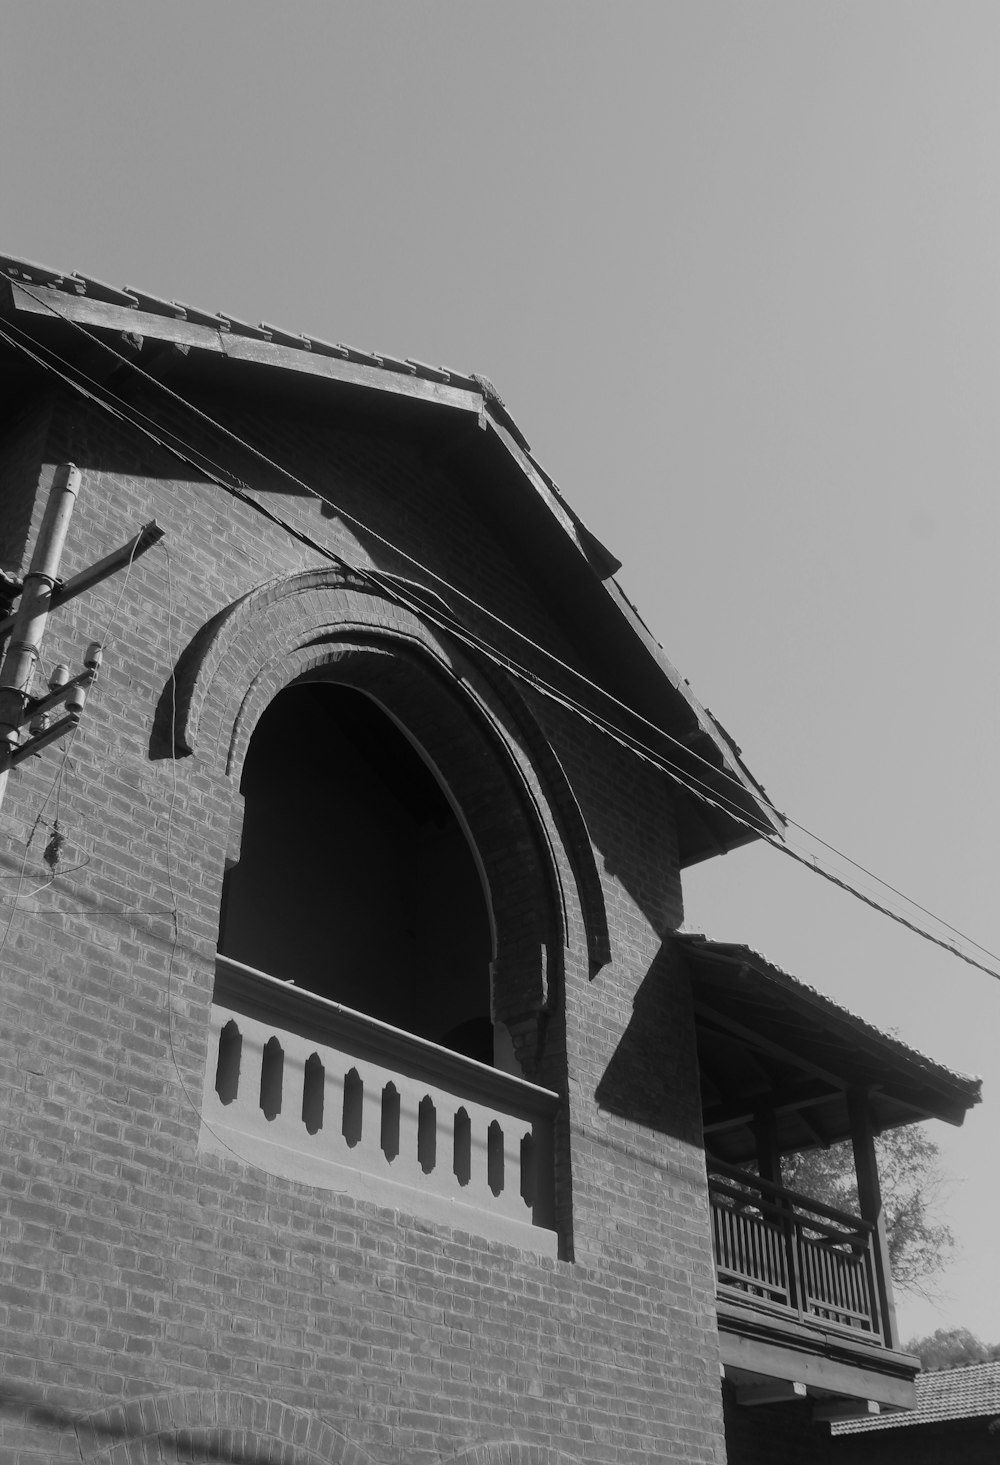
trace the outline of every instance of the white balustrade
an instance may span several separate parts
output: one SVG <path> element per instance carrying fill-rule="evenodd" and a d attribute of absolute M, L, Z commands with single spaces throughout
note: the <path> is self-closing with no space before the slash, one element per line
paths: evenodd
<path fill-rule="evenodd" d="M 559 1096 L 553 1093 L 220 956 L 218 960 L 202 1112 L 201 1148 L 233 1156 L 282 1177 L 337 1191 L 546 1254 L 558 1252 L 553 1217 L 552 1127 Z"/>

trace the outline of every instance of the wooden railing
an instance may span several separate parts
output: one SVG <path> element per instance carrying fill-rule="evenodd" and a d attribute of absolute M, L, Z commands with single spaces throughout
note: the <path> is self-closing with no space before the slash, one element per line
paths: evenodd
<path fill-rule="evenodd" d="M 217 961 L 209 1052 L 203 1096 L 201 1149 L 234 1156 L 276 1174 L 357 1197 L 555 1256 L 552 1131 L 558 1095 L 221 956 Z"/>
<path fill-rule="evenodd" d="M 719 1294 L 759 1308 L 795 1313 L 800 1319 L 864 1333 L 873 1341 L 883 1341 L 879 1311 L 873 1224 L 761 1179 L 746 1171 L 712 1160 L 709 1178 L 713 1241 Z"/>

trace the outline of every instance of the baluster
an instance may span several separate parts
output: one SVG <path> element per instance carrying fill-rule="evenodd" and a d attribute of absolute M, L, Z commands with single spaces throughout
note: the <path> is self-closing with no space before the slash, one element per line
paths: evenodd
<path fill-rule="evenodd" d="M 221 1103 L 227 1106 L 235 1101 L 238 1095 L 243 1042 L 241 1033 L 235 1021 L 230 1019 L 220 1031 L 218 1045 L 218 1056 L 215 1085 L 215 1089 Z"/>
<path fill-rule="evenodd" d="M 278 1038 L 272 1034 L 265 1045 L 262 1054 L 260 1086 L 260 1107 L 267 1121 L 273 1121 L 280 1113 L 282 1108 L 284 1060 L 284 1052 Z"/>
<path fill-rule="evenodd" d="M 469 1185 L 471 1177 L 471 1155 L 472 1149 L 470 1116 L 464 1106 L 455 1113 L 453 1131 L 453 1172 L 460 1187 L 465 1188 Z"/>
<path fill-rule="evenodd" d="M 302 1103 L 302 1121 L 309 1135 L 315 1135 L 322 1129 L 324 1117 L 324 1108 L 325 1070 L 318 1053 L 313 1052 L 304 1065 L 303 1074 Z"/>
<path fill-rule="evenodd" d="M 430 1095 L 425 1095 L 421 1100 L 418 1107 L 418 1123 L 417 1156 L 420 1167 L 425 1175 L 430 1175 L 435 1169 L 437 1162 L 437 1117 L 435 1105 Z"/>
<path fill-rule="evenodd" d="M 348 1147 L 353 1150 L 362 1140 L 364 1104 L 364 1085 L 357 1069 L 352 1067 L 345 1077 L 343 1085 L 342 1135 Z"/>

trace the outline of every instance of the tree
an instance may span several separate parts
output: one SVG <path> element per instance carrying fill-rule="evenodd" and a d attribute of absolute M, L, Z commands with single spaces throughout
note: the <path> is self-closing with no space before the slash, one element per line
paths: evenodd
<path fill-rule="evenodd" d="M 927 1297 L 934 1296 L 933 1279 L 945 1265 L 955 1243 L 950 1229 L 936 1218 L 945 1184 L 938 1147 L 920 1126 L 911 1125 L 876 1136 L 875 1147 L 881 1185 L 892 1278 L 899 1290 Z M 782 1158 L 783 1182 L 790 1188 L 845 1211 L 857 1213 L 859 1206 L 852 1146 L 847 1142 L 822 1149 L 799 1152 Z"/>
<path fill-rule="evenodd" d="M 923 1338 L 910 1340 L 905 1350 L 920 1357 L 922 1367 L 925 1371 L 946 1370 L 1000 1359 L 1000 1344 L 986 1345 L 968 1329 L 963 1328 L 937 1329 L 933 1334 Z"/>

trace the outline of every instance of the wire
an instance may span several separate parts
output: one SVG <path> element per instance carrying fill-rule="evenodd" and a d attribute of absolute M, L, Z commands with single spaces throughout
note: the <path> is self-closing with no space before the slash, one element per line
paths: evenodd
<path fill-rule="evenodd" d="M 260 503 L 246 489 L 225 481 L 236 476 L 171 431 L 103 386 L 100 395 L 89 392 L 74 378 L 41 360 L 32 350 L 7 336 L 7 340 L 117 418 L 137 430 L 217 483 L 222 488 L 327 560 L 370 581 L 397 602 L 407 606 L 547 696 L 552 698 L 676 780 L 686 789 L 724 811 L 765 841 L 890 919 L 1000 980 L 1000 971 L 989 968 L 821 866 L 816 858 L 796 853 L 787 842 L 749 820 L 744 810 L 613 724 L 525 668 L 460 625 L 400 591 L 399 586 L 373 570 L 352 565 Z M 725 769 L 721 769 L 531 639 L 313 487 L 151 375 L 18 281 L 14 283 L 60 318 L 205 423 L 334 511 L 346 523 L 354 526 L 502 628 L 532 650 L 668 742 L 680 747 L 687 757 L 706 766 L 714 776 L 734 784 L 743 795 L 753 790 Z M 1000 958 L 795 820 L 787 819 L 787 823 L 997 963 Z M 47 348 L 41 348 L 93 385 L 99 385 Z M 124 413 L 105 400 L 108 394 L 123 404 Z M 143 427 L 136 417 L 154 425 L 155 432 Z"/>
<path fill-rule="evenodd" d="M 548 661 L 679 748 L 688 757 L 702 764 L 716 777 L 721 776 L 732 782 L 742 793 L 753 792 L 748 785 L 724 768 L 718 767 L 683 741 L 647 719 L 581 672 L 532 639 L 495 613 L 317 489 L 162 382 L 50 302 L 44 300 L 21 281 L 12 282 L 83 336 L 90 344 L 95 344 L 200 420 L 337 514 L 345 523 L 357 529 L 434 581 L 444 590 L 458 597 L 478 613 L 492 621 Z M 175 434 L 103 386 L 128 410 L 136 412 L 160 431 Z M 307 536 L 310 547 L 330 557 L 332 553 Z M 779 819 L 783 818 L 762 792 L 757 791 Z M 186 447 L 211 464 L 212 460 L 198 449 Z M 248 499 L 266 514 L 271 513 L 256 500 Z M 282 521 L 284 527 L 301 538 L 301 533 Z M 213 463 L 217 471 L 229 474 L 229 469 Z"/>
<path fill-rule="evenodd" d="M 435 618 L 425 605 L 419 602 L 415 604 L 412 600 L 401 594 L 398 587 L 387 581 L 376 572 L 353 567 L 327 548 L 295 528 L 267 509 L 245 491 L 245 487 L 241 492 L 213 473 L 208 474 L 222 488 L 265 515 L 269 519 L 322 555 L 345 569 L 350 570 L 367 578 L 398 602 L 405 604 L 427 618 L 435 619 L 438 624 L 455 636 L 478 649 L 481 653 L 489 656 L 498 664 L 504 667 L 507 671 L 519 676 L 544 694 L 553 696 L 565 706 L 584 718 L 636 754 L 676 779 L 686 789 L 729 813 L 741 823 L 766 839 L 768 843 L 781 852 L 785 853 L 814 872 L 822 875 L 840 888 L 853 895 L 864 903 L 919 935 L 980 969 L 984 970 L 1000 979 L 1000 973 L 967 956 L 960 949 L 918 926 L 898 912 L 887 907 L 834 874 L 826 871 L 821 867 L 815 857 L 808 858 L 795 852 L 784 842 L 779 841 L 747 820 L 743 812 L 723 797 L 720 798 L 715 790 L 710 792 L 700 780 L 686 778 L 676 766 L 659 757 L 634 738 L 629 736 L 597 716 L 570 697 L 559 693 L 549 684 L 545 683 L 534 674 L 519 666 L 509 657 L 500 653 L 479 638 L 474 636 L 456 623 L 443 620 L 439 617 Z M 128 408 L 126 413 L 113 412 L 116 417 L 143 432 L 159 445 L 193 466 L 200 472 L 206 472 L 204 464 L 213 461 L 199 450 L 191 450 L 187 444 L 188 451 L 182 452 L 175 445 L 166 443 L 155 433 L 143 428 L 129 413 L 145 418 L 147 422 L 155 421 L 128 404 L 124 404 Z M 907 897 L 873 875 L 834 847 L 835 846 L 823 844 L 839 857 L 847 859 L 864 873 L 915 907 L 923 910 L 930 918 L 958 935 L 970 945 L 983 952 L 999 963 L 1000 958 L 943 921 L 922 907 L 918 907 L 916 902 L 909 902 Z M 529 641 L 530 645 L 537 651 L 555 661 L 564 669 L 577 676 L 594 689 L 608 696 L 610 701 L 618 701 L 609 694 L 603 693 L 603 689 L 588 681 L 549 653 L 535 643 Z M 276 464 L 271 464 L 294 481 L 298 483 L 324 502 L 331 503 L 319 493 L 310 489 L 308 485 Z M 676 741 L 642 717 L 630 709 L 619 703 L 622 708 L 669 740 Z M 529 640 L 494 615 L 493 619 L 498 621 L 522 640 Z M 813 837 L 810 831 L 796 821 L 795 826 L 809 837 Z M 165 432 L 171 437 L 177 436 L 168 430 L 163 429 L 160 424 L 153 422 L 159 432 Z M 99 405 L 103 405 L 102 397 L 84 393 Z M 248 444 L 243 444 L 241 439 L 235 439 L 253 453 L 257 452 Z M 56 372 L 72 385 L 76 385 L 72 379 Z M 390 550 L 396 548 L 387 541 L 382 540 Z M 402 552 L 398 551 L 415 564 L 420 564 Z M 191 455 L 192 451 L 201 459 L 201 464 Z M 191 407 L 192 412 L 204 416 L 198 409 Z M 111 350 L 111 354 L 124 361 L 117 352 Z M 701 762 L 707 762 L 695 753 L 693 756 Z M 271 463 L 263 454 L 257 454 L 266 462 Z M 183 405 L 191 405 L 185 403 L 185 399 L 177 397 Z M 218 425 L 220 430 L 234 437 L 225 429 Z M 477 604 L 469 597 L 464 597 L 474 605 Z M 448 584 L 436 576 L 440 583 Z M 456 591 L 460 596 L 465 594 L 460 591 Z M 337 512 L 337 505 L 331 505 Z M 91 340 L 90 333 L 84 332 Z M 360 521 L 354 520 L 355 523 L 360 525 Z M 177 440 L 183 443 L 183 438 Z M 487 611 L 486 615 L 493 615 Z M 210 423 L 213 419 L 207 419 Z M 222 472 L 228 471 L 222 468 Z M 742 791 L 743 786 L 739 785 Z"/>
<path fill-rule="evenodd" d="M 410 598 L 392 580 L 369 568 L 353 565 L 269 509 L 252 496 L 240 480 L 238 489 L 222 475 L 235 478 L 227 469 L 217 464 L 199 449 L 193 449 L 174 433 L 129 404 L 124 404 L 131 416 L 109 407 L 113 415 L 119 420 L 141 432 L 158 446 L 193 468 L 229 494 L 259 513 L 325 559 L 344 571 L 369 581 L 391 599 L 423 616 L 433 619 L 434 615 L 421 601 Z M 667 741 L 675 744 L 694 760 L 703 764 L 724 781 L 734 783 L 741 793 L 748 793 L 748 787 L 712 764 L 681 741 L 641 715 L 512 627 L 487 609 L 484 614 L 496 621 L 542 656 L 548 659 Z M 598 722 L 607 732 L 634 752 L 644 747 L 638 740 L 622 731 L 565 693 L 559 692 L 546 682 L 479 638 L 478 647 L 481 653 L 544 694 L 554 696 L 566 707 L 589 719 L 598 718 Z M 704 783 L 694 775 L 683 771 L 675 764 L 645 748 L 649 760 L 678 781 L 686 789 L 729 815 L 757 836 L 765 834 L 761 826 L 748 818 L 745 810 L 714 788 Z M 457 621 L 446 623 L 437 619 L 436 624 L 452 626 L 453 634 L 460 638 L 471 635 Z M 71 386 L 75 385 L 74 379 L 52 367 L 54 373 Z M 104 399 L 82 389 L 83 395 L 100 406 Z M 154 424 L 156 432 L 136 421 L 137 417 Z M 42 368 L 47 365 L 29 349 L 28 353 Z M 420 563 L 400 550 L 399 554 L 418 567 Z M 4 335 L 4 329 L 0 326 L 0 338 L 8 339 L 10 345 L 19 345 Z M 167 442 L 159 433 L 174 438 L 176 442 Z M 449 583 L 427 571 L 444 585 Z M 388 548 L 393 549 L 389 541 L 382 540 Z M 478 604 L 465 596 L 473 606 Z M 362 528 L 361 521 L 353 520 Z M 292 481 L 301 482 L 292 475 Z M 462 597 L 465 592 L 455 591 Z"/>
<path fill-rule="evenodd" d="M 728 813 L 755 833 L 762 836 L 775 848 L 797 859 L 808 868 L 827 877 L 835 884 L 885 915 L 919 934 L 923 935 L 929 940 L 965 960 L 965 955 L 959 949 L 917 926 L 900 914 L 879 903 L 871 897 L 837 876 L 823 870 L 815 858 L 807 858 L 790 849 L 786 842 L 779 842 L 771 835 L 746 819 L 744 812 L 723 797 L 719 798 L 717 790 L 710 792 L 700 780 L 686 778 L 678 768 L 657 755 L 638 741 L 599 717 L 565 694 L 560 694 L 549 684 L 544 682 L 534 674 L 519 666 L 509 657 L 497 652 L 480 639 L 473 636 L 457 624 L 437 618 L 436 622 L 453 635 L 473 646 L 512 673 L 519 676 L 544 694 L 555 697 L 565 706 L 580 715 L 638 755 L 657 766 L 679 781 L 686 789 Z M 313 539 L 268 510 L 250 495 L 244 488 L 241 492 L 212 473 L 208 475 L 221 487 L 265 515 L 265 516 L 324 557 L 336 563 L 343 568 L 366 577 L 394 599 L 409 606 L 423 616 L 436 619 L 426 606 L 419 602 L 415 604 L 400 592 L 398 586 L 386 581 L 376 572 L 350 566 L 338 556 Z M 186 451 L 182 452 L 173 444 L 166 443 L 157 435 L 164 432 L 171 437 L 177 436 L 168 429 L 164 429 L 160 424 L 129 404 L 122 403 L 127 408 L 124 414 L 111 409 L 116 417 L 143 432 L 167 450 L 189 463 L 201 472 L 206 472 L 205 464 L 213 462 L 207 455 L 185 444 Z M 484 608 L 461 591 L 457 590 L 432 571 L 425 571 L 488 616 L 497 621 L 514 635 L 525 641 L 538 653 L 554 661 L 562 668 L 582 681 L 592 689 L 606 696 L 624 710 L 668 740 L 685 746 L 634 711 L 619 702 L 613 697 L 545 650 Z M 285 469 L 219 424 L 170 389 L 164 388 L 167 393 L 196 415 L 202 417 L 221 432 L 230 437 L 249 452 L 268 464 L 339 513 L 343 512 L 335 504 L 289 471 Z M 846 860 L 864 873 L 908 903 L 921 910 L 933 920 L 958 935 L 969 944 L 988 955 L 994 960 L 1000 962 L 1000 958 L 936 916 L 907 897 L 886 882 L 881 881 L 869 871 L 825 841 L 819 841 L 834 854 Z M 60 315 L 89 339 L 96 341 L 119 360 L 132 367 L 156 386 L 162 385 L 104 343 L 53 308 L 55 314 Z M 377 534 L 352 516 L 346 515 L 347 519 L 373 535 L 388 548 L 423 569 L 420 563 Z M 134 420 L 131 413 L 144 418 L 148 422 L 152 422 L 157 429 L 157 433 L 153 433 Z M 712 769 L 713 773 L 718 774 L 718 770 L 699 755 L 684 747 L 686 752 Z M 816 838 L 807 828 L 796 821 L 788 821 L 794 823 L 807 837 Z M 104 405 L 103 397 L 84 392 L 99 405 Z M 71 385 L 75 385 L 74 381 L 63 374 L 56 372 Z M 224 473 L 229 471 L 213 463 L 215 469 Z M 981 964 L 972 960 L 970 964 L 982 967 Z M 737 784 L 742 792 L 746 788 L 743 784 Z M 198 462 L 192 453 L 203 461 Z M 990 972 L 1000 978 L 1000 973 L 994 973 Z M 183 443 L 183 439 L 176 439 Z M 723 777 L 730 777 L 724 773 Z"/>
<path fill-rule="evenodd" d="M 973 941 L 958 928 L 952 926 L 920 903 L 874 873 L 866 867 L 823 839 L 789 816 L 785 816 L 786 822 L 832 853 L 843 859 L 854 868 L 916 909 L 966 941 L 972 946 L 997 960 L 1000 958 L 986 948 Z M 825 873 L 821 869 L 817 873 Z"/>
<path fill-rule="evenodd" d="M 915 934 L 943 949 L 969 965 L 999 980 L 1000 971 L 981 962 L 946 940 L 937 936 L 898 913 L 889 909 L 833 873 L 826 870 L 815 861 L 764 835 L 766 841 L 781 852 L 881 914 L 910 930 Z M 971 946 L 983 952 L 1000 964 L 999 957 L 958 931 L 958 935 Z M 944 921 L 928 912 L 940 924 L 947 925 Z M 949 931 L 957 929 L 948 925 Z"/>

